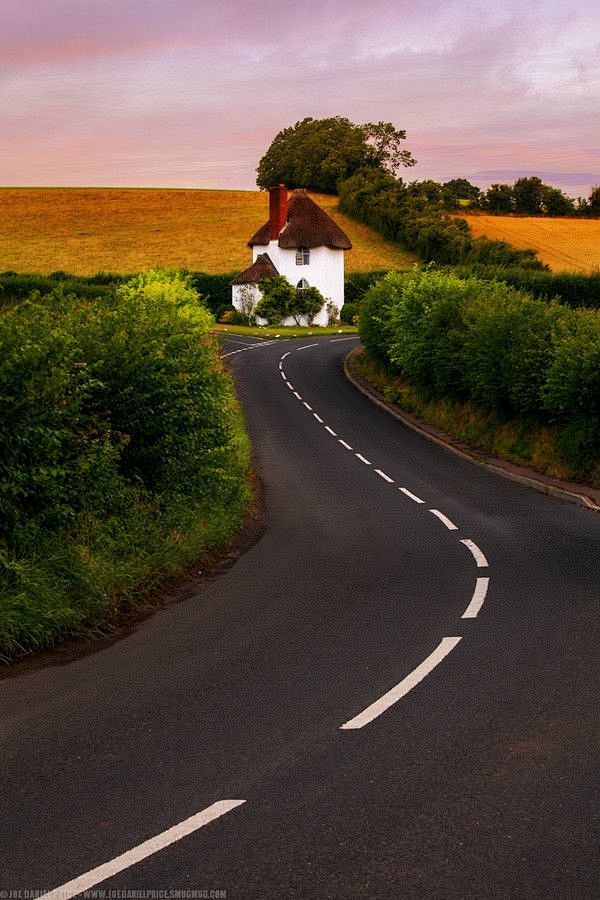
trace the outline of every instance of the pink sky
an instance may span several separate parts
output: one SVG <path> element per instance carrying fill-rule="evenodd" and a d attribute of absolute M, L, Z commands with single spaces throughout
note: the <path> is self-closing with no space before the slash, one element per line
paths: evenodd
<path fill-rule="evenodd" d="M 497 0 L 410 0 L 305 0 L 301 3 L 233 0 L 0 0 L 0 185 L 95 185 L 254 188 L 256 165 L 277 131 L 304 117 L 346 116 L 356 122 L 386 120 L 407 131 L 407 145 L 419 164 L 405 175 L 410 179 L 466 177 L 483 186 L 535 173 L 576 197 L 600 182 L 600 7 L 596 0 Z"/>

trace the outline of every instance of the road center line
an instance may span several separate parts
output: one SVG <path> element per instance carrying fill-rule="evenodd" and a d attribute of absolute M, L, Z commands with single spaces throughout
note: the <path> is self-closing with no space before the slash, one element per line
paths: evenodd
<path fill-rule="evenodd" d="M 399 490 L 404 493 L 404 494 L 415 502 L 423 505 L 424 501 L 415 495 L 405 487 L 400 487 Z"/>
<path fill-rule="evenodd" d="M 356 340 L 358 337 L 358 335 L 354 335 L 349 337 L 343 338 L 338 338 L 332 339 L 329 341 L 330 343 L 335 342 L 347 341 L 352 340 Z"/>
<path fill-rule="evenodd" d="M 485 556 L 475 543 L 469 539 L 462 539 L 461 542 L 469 549 L 473 556 L 475 560 L 478 567 L 488 567 L 489 564 Z"/>
<path fill-rule="evenodd" d="M 41 896 L 37 900 L 67 900 L 132 866 L 200 828 L 246 802 L 245 800 L 223 800 L 215 803 L 198 813 L 108 862 L 97 867 L 61 886 Z"/>
<path fill-rule="evenodd" d="M 355 453 L 355 456 L 366 465 L 371 465 L 371 462 L 359 453 Z"/>
<path fill-rule="evenodd" d="M 457 526 L 453 522 L 437 509 L 431 509 L 428 511 L 435 516 L 450 530 L 458 530 Z"/>
<path fill-rule="evenodd" d="M 296 349 L 296 352 L 300 352 L 300 351 L 314 347 L 319 345 L 316 343 L 311 343 L 313 344 L 305 345 Z"/>
<path fill-rule="evenodd" d="M 337 437 L 337 435 L 327 424 L 325 427 L 325 430 L 329 432 L 332 436 Z"/>
<path fill-rule="evenodd" d="M 316 420 L 320 423 L 323 424 L 323 420 L 317 413 L 313 412 L 313 415 Z"/>
<path fill-rule="evenodd" d="M 352 451 L 353 449 L 349 444 L 342 439 L 339 439 L 339 443 L 348 450 Z"/>
<path fill-rule="evenodd" d="M 445 637 L 434 651 L 397 685 L 355 717 L 343 724 L 340 728 L 346 730 L 360 729 L 374 720 L 404 696 L 418 684 L 455 648 L 462 638 L 458 637 Z"/>
<path fill-rule="evenodd" d="M 247 352 L 251 350 L 258 349 L 269 345 L 275 343 L 275 341 L 267 341 L 259 343 L 246 346 L 241 349 L 229 352 L 220 356 L 221 359 L 224 359 L 232 355 L 238 354 L 242 352 Z"/>
<path fill-rule="evenodd" d="M 375 469 L 374 471 L 383 479 L 387 482 L 390 483 L 394 483 L 394 480 L 381 470 L 379 469 Z"/>
<path fill-rule="evenodd" d="M 481 578 L 477 578 L 473 596 L 467 608 L 461 618 L 476 618 L 486 597 L 489 583 L 489 577 L 483 577 Z"/>

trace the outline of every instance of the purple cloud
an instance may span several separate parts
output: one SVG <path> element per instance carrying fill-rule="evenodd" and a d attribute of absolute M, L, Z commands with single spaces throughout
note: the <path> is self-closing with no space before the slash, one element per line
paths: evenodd
<path fill-rule="evenodd" d="M 0 0 L 0 163 L 3 184 L 95 184 L 254 187 L 254 167 L 277 131 L 305 116 L 345 115 L 355 121 L 386 119 L 407 130 L 407 144 L 420 163 L 407 177 L 444 179 L 483 172 L 518 171 L 553 173 L 552 182 L 565 188 L 600 182 L 596 110 L 600 103 L 597 73 L 600 13 L 594 3 L 575 0 L 568 10 L 562 0 L 507 2 L 490 7 L 484 0 L 426 0 L 419 4 L 374 0 L 367 5 L 353 0 L 306 0 L 301 6 L 267 0 L 258 5 L 242 0 L 222 5 L 198 0 L 107 0 L 97 3 L 80 0 Z"/>

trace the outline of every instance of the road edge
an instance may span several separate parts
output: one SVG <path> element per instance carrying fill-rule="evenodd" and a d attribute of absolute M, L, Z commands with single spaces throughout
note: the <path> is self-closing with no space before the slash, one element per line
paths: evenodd
<path fill-rule="evenodd" d="M 566 484 L 539 473 L 529 474 L 521 468 L 494 457 L 491 462 L 483 458 L 477 451 L 455 441 L 450 435 L 425 423 L 395 404 L 388 402 L 378 390 L 355 371 L 355 360 L 364 352 L 364 348 L 360 346 L 352 349 L 343 359 L 343 369 L 345 377 L 355 388 L 371 401 L 407 427 L 446 450 L 463 459 L 500 476 L 535 489 L 542 493 L 568 501 L 595 512 L 600 512 L 600 504 L 586 493 L 586 485 L 577 485 L 581 490 L 574 490 Z"/>

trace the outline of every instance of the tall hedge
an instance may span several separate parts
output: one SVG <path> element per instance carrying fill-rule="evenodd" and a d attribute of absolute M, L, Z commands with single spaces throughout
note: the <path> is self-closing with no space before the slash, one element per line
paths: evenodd
<path fill-rule="evenodd" d="M 370 289 L 361 306 L 360 335 L 366 349 L 396 372 L 409 378 L 429 399 L 449 397 L 481 404 L 506 416 L 529 416 L 539 421 L 558 424 L 563 428 L 562 446 L 570 466 L 584 476 L 600 464 L 600 312 L 595 310 L 575 310 L 553 301 L 546 302 L 519 292 L 504 283 L 485 281 L 475 277 L 460 278 L 456 274 L 439 270 L 417 271 L 403 275 L 392 273 Z"/>
<path fill-rule="evenodd" d="M 466 221 L 447 214 L 442 201 L 431 196 L 430 182 L 415 182 L 408 185 L 386 173 L 368 169 L 363 169 L 339 184 L 340 210 L 376 230 L 388 240 L 398 242 L 415 253 L 425 262 L 453 265 L 487 264 L 540 269 L 546 268 L 537 258 L 534 250 L 520 250 L 505 242 L 473 237 Z"/>
<path fill-rule="evenodd" d="M 238 523 L 247 499 L 248 448 L 230 378 L 223 370 L 210 329 L 214 320 L 193 289 L 189 278 L 177 273 L 144 272 L 105 297 L 86 300 L 58 289 L 39 300 L 24 301 L 0 314 L 0 554 L 0 658 L 110 620 L 120 599 L 186 564 L 209 544 L 226 536 Z"/>

